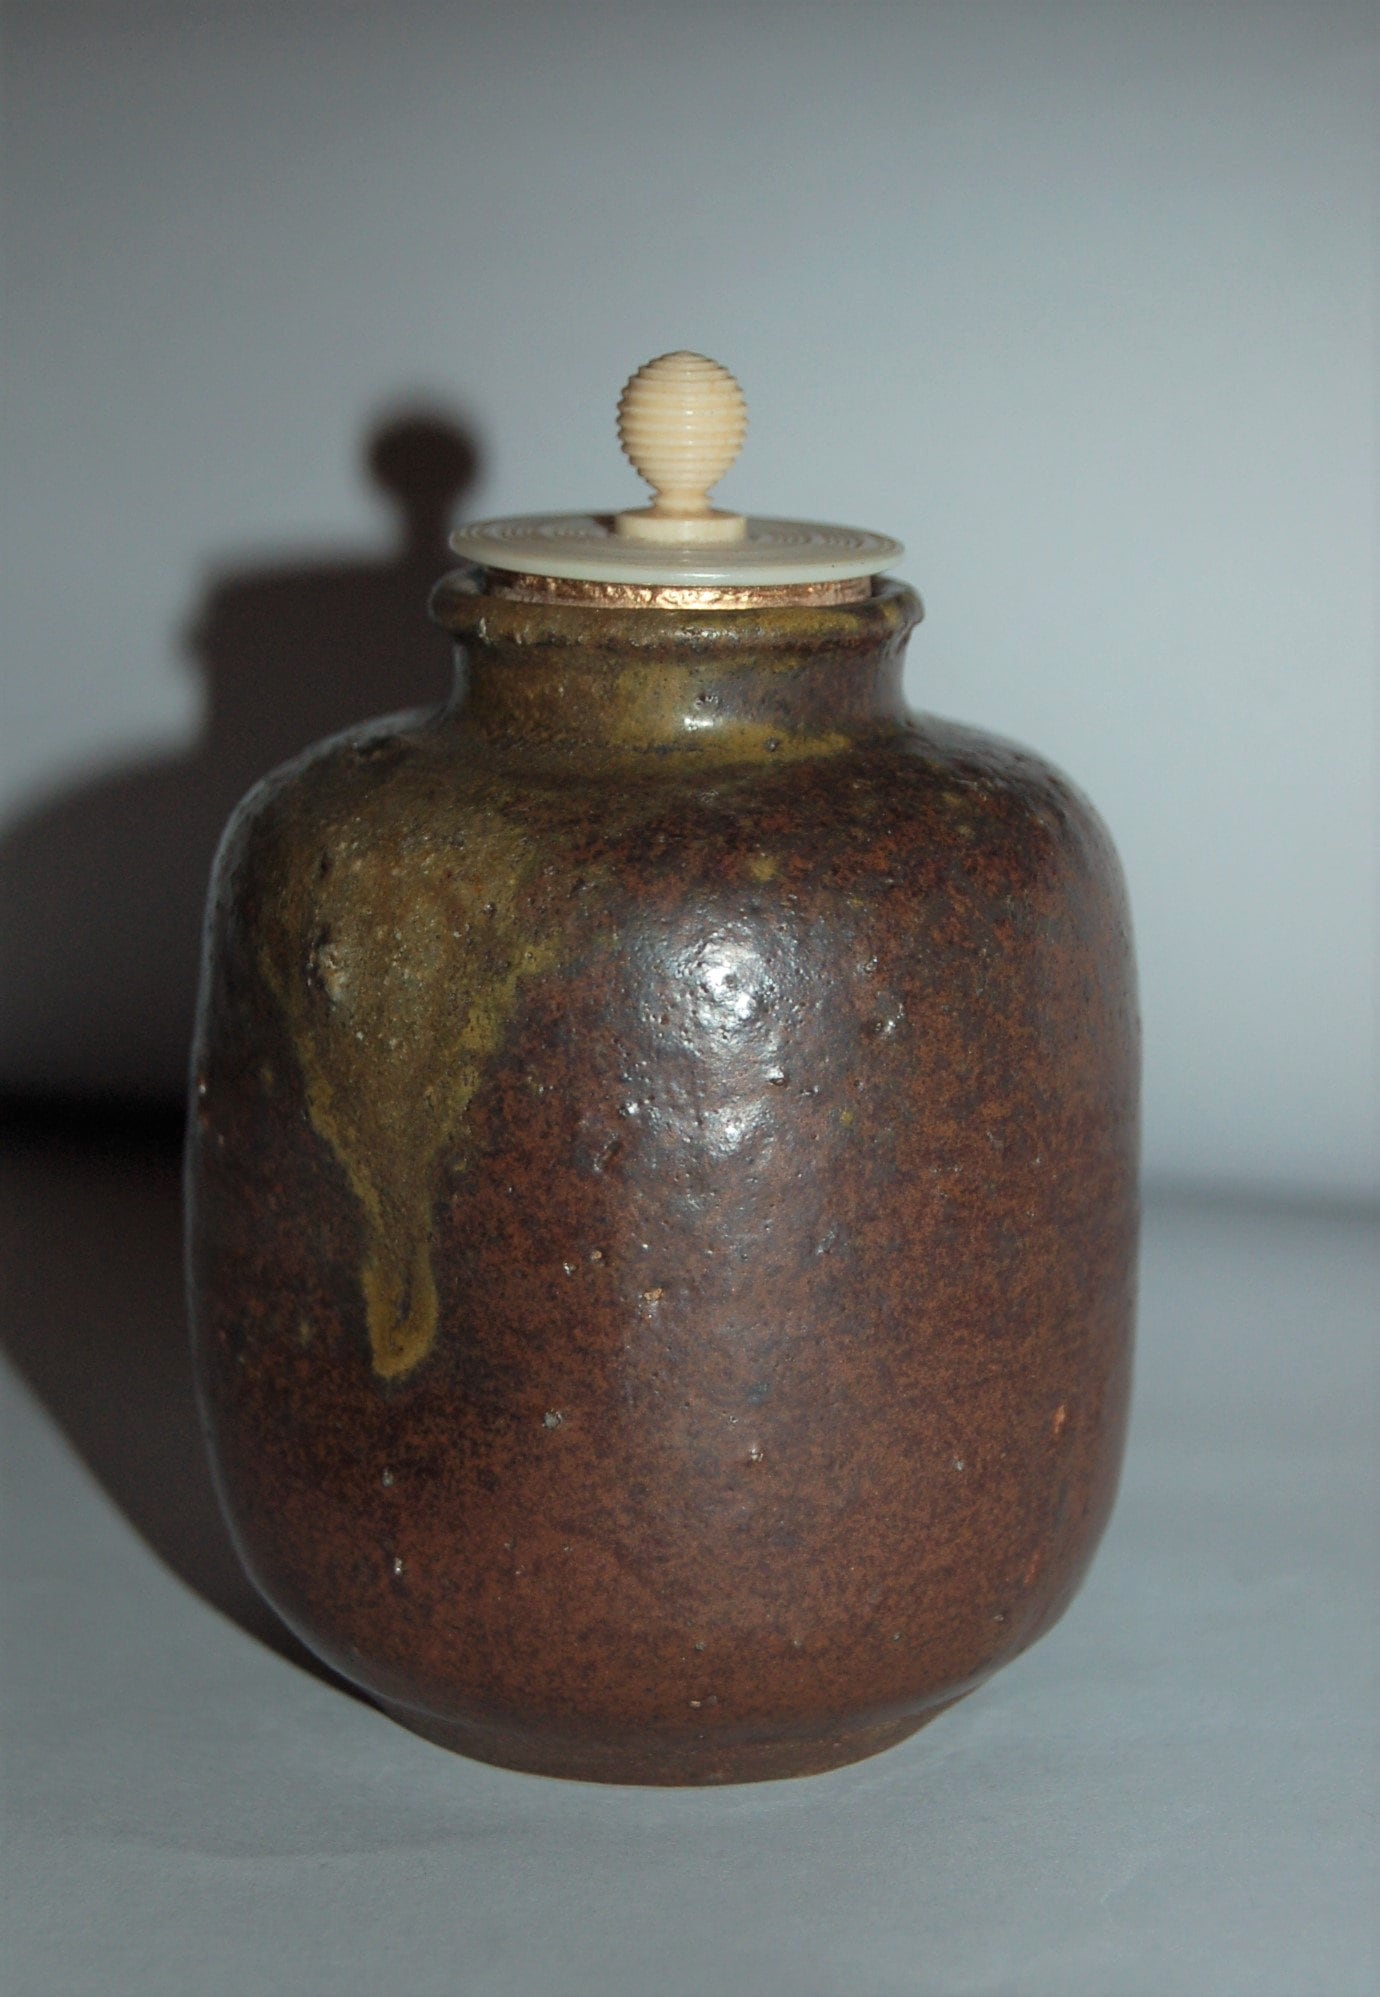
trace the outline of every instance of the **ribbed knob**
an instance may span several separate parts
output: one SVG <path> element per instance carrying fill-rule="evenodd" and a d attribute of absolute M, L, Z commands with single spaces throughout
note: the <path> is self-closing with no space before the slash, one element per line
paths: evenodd
<path fill-rule="evenodd" d="M 618 515 L 617 532 L 630 538 L 664 541 L 723 541 L 743 538 L 745 524 L 739 516 L 712 511 L 707 495 L 736 459 L 746 432 L 747 416 L 742 389 L 727 369 L 702 355 L 680 350 L 648 362 L 629 379 L 619 400 L 618 419 L 619 438 L 627 457 L 655 494 L 650 509 Z"/>

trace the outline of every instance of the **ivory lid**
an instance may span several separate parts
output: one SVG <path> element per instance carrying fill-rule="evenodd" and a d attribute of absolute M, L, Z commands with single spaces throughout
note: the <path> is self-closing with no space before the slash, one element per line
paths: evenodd
<path fill-rule="evenodd" d="M 715 361 L 680 351 L 653 359 L 630 378 L 620 399 L 618 429 L 624 452 L 654 493 L 649 507 L 608 515 L 524 516 L 469 524 L 451 536 L 455 552 L 489 570 L 583 582 L 717 590 L 786 588 L 870 578 L 887 569 L 904 551 L 896 540 L 863 530 L 819 523 L 736 515 L 712 509 L 707 495 L 736 459 L 746 428 L 746 407 L 738 381 Z"/>

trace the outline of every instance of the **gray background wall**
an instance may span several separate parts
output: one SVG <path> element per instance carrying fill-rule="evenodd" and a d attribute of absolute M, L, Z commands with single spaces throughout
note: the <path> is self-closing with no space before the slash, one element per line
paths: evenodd
<path fill-rule="evenodd" d="M 1351 4 L 700 5 L 138 4 L 15 6 L 5 34 L 5 509 L 0 830 L 0 1083 L 12 1089 L 156 1095 L 180 1084 L 198 896 L 216 827 L 239 788 L 314 731 L 440 692 L 445 656 L 420 619 L 445 515 L 627 504 L 636 487 L 612 445 L 612 400 L 642 358 L 684 344 L 723 358 L 745 382 L 753 426 L 725 502 L 869 525 L 901 536 L 930 614 L 911 651 L 915 701 L 1028 740 L 1062 763 L 1097 800 L 1123 851 L 1136 907 L 1147 1037 L 1147 1164 L 1157 1178 L 1356 1195 L 1374 1183 L 1375 9 Z"/>

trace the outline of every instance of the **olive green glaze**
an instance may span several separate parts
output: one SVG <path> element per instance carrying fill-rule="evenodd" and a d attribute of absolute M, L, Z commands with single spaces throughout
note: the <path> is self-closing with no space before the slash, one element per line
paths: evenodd
<path fill-rule="evenodd" d="M 375 1368 L 382 1377 L 400 1377 L 425 1357 L 437 1332 L 437 1302 L 430 1250 L 436 1170 L 444 1155 L 455 1168 L 465 1157 L 467 1108 L 504 1036 L 519 984 L 556 961 L 557 931 L 529 917 L 533 857 L 516 822 L 480 801 L 445 812 L 436 828 L 421 827 L 394 808 L 361 834 L 349 809 L 323 818 L 318 868 L 289 875 L 260 942 L 259 966 L 286 1019 L 314 1129 L 331 1146 L 359 1202 L 366 1234 L 360 1281 Z"/>
<path fill-rule="evenodd" d="M 221 1490 L 245 1563 L 281 1614 L 321 1655 L 423 1734 L 507 1765 L 609 1780 L 699 1782 L 806 1773 L 900 1740 L 1048 1627 L 1073 1593 L 1110 1509 L 1125 1424 L 1136 1224 L 1136 1026 L 1124 903 L 1114 857 L 1092 812 L 1059 776 L 1018 748 L 904 712 L 900 660 L 919 602 L 893 583 L 860 605 L 693 614 L 525 604 L 486 596 L 473 572 L 443 582 L 434 607 L 463 643 L 456 698 L 441 715 L 383 723 L 328 744 L 258 786 L 226 833 L 209 913 L 189 1165 L 189 1255 L 198 1370 Z"/>

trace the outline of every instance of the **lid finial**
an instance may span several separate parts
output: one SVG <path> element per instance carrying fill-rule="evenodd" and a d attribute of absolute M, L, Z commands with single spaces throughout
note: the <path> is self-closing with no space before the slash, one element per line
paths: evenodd
<path fill-rule="evenodd" d="M 649 508 L 617 514 L 614 529 L 622 538 L 663 543 L 721 543 L 743 540 L 747 530 L 743 516 L 713 510 L 707 494 L 735 461 L 745 434 L 748 414 L 740 385 L 728 370 L 706 356 L 679 350 L 645 363 L 626 383 L 618 407 L 618 432 L 624 453 L 655 494 Z"/>

